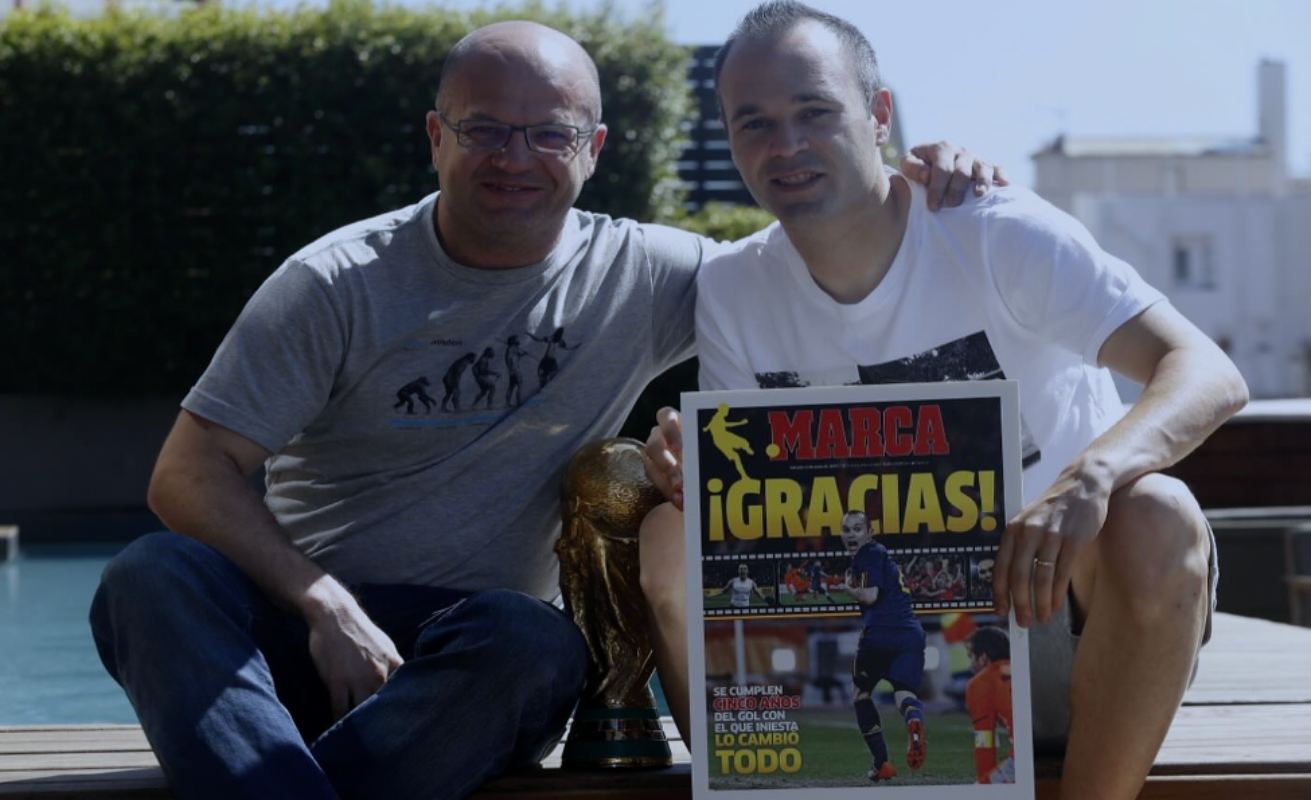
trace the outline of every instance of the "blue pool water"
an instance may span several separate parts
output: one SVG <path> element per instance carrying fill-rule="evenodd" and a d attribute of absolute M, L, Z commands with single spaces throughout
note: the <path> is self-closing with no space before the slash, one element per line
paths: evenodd
<path fill-rule="evenodd" d="M 0 564 L 0 725 L 76 723 L 135 723 L 135 715 L 121 690 L 105 672 L 96 653 L 87 622 L 87 612 L 101 571 L 118 546 L 49 545 L 23 547 L 17 559 Z"/>
<path fill-rule="evenodd" d="M 137 720 L 121 689 L 106 674 L 95 651 L 87 621 L 87 613 L 102 570 L 119 546 L 48 545 L 23 547 L 18 559 L 0 564 L 0 725 L 99 723 L 132 723 Z M 669 713 L 657 682 L 653 681 L 661 714 Z"/>

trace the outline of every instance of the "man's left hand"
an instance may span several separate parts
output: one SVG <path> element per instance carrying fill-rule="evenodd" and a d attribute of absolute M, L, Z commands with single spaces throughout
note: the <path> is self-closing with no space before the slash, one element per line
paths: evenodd
<path fill-rule="evenodd" d="M 1012 604 L 1020 627 L 1028 627 L 1034 616 L 1043 624 L 1060 608 L 1067 595 L 1077 559 L 1099 533 L 1107 517 L 1112 480 L 1076 462 L 1065 469 L 1049 489 L 1010 521 L 1003 534 L 994 569 L 994 595 L 998 613 L 1005 615 Z M 1030 595 L 1031 581 L 1033 589 L 1032 602 Z"/>
<path fill-rule="evenodd" d="M 1000 167 L 977 157 L 968 151 L 944 140 L 931 144 L 916 145 L 902 160 L 900 167 L 902 174 L 926 187 L 929 208 L 936 211 L 944 205 L 948 207 L 959 206 L 964 200 L 966 191 L 973 185 L 974 196 L 982 196 L 994 186 L 1008 186 L 1009 182 Z"/>

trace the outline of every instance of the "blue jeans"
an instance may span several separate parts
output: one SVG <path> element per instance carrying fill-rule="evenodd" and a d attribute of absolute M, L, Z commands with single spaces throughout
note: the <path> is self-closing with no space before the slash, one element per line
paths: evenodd
<path fill-rule="evenodd" d="M 589 662 L 582 634 L 561 611 L 539 600 L 507 589 L 466 593 L 418 586 L 381 585 L 353 587 L 370 618 L 392 638 L 405 661 L 378 692 L 333 724 L 327 695 L 309 656 L 305 621 L 271 604 L 236 566 L 212 548 L 179 534 L 157 533 L 135 540 L 107 566 L 91 609 L 92 629 L 102 662 L 127 693 L 174 792 L 181 798 L 459 798 L 507 768 L 535 763 L 555 744 L 583 687 Z"/>

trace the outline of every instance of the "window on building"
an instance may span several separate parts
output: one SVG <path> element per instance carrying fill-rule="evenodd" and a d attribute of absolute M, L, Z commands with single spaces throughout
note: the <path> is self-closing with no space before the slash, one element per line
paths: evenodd
<path fill-rule="evenodd" d="M 1211 237 L 1204 235 L 1175 236 L 1172 243 L 1172 271 L 1175 288 L 1211 290 L 1216 288 L 1213 265 Z"/>

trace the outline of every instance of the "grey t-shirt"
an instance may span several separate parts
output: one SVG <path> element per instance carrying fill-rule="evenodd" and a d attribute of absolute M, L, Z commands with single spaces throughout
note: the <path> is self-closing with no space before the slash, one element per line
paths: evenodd
<path fill-rule="evenodd" d="M 548 600 L 558 595 L 557 562 L 552 549 L 560 524 L 560 482 L 567 459 L 587 441 L 614 434 L 648 380 L 692 353 L 695 276 L 705 240 L 674 229 L 572 210 L 557 248 L 540 264 L 509 270 L 479 270 L 456 264 L 442 251 L 432 224 L 435 194 L 414 205 L 342 228 L 292 255 L 253 296 L 182 407 L 257 442 L 274 453 L 267 463 L 267 505 L 301 550 L 346 583 L 413 583 L 458 589 L 513 588 Z"/>

